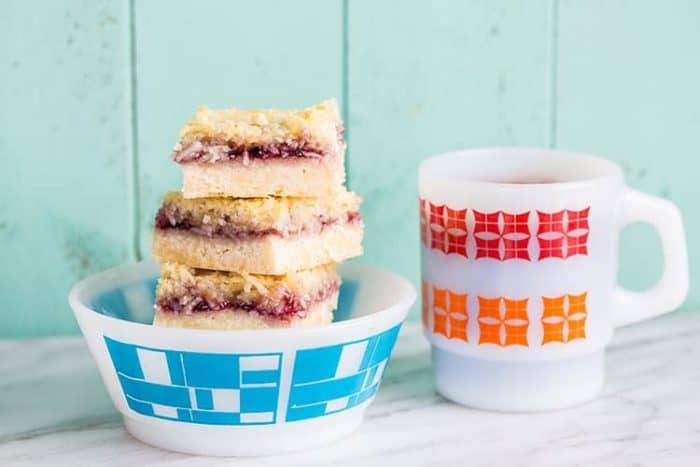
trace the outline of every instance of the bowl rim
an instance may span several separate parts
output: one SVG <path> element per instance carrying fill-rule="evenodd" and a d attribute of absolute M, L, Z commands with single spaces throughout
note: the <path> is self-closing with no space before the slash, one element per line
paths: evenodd
<path fill-rule="evenodd" d="M 397 282 L 401 289 L 401 298 L 388 306 L 358 317 L 331 323 L 327 325 L 304 328 L 275 328 L 244 330 L 218 330 L 160 327 L 151 324 L 135 322 L 106 315 L 95 310 L 88 304 L 86 299 L 92 296 L 90 290 L 105 281 L 111 276 L 120 273 L 131 280 L 138 280 L 151 276 L 151 268 L 157 268 L 157 263 L 146 260 L 125 263 L 92 275 L 76 283 L 71 289 L 68 295 L 68 301 L 76 318 L 80 322 L 79 315 L 88 316 L 119 326 L 130 327 L 145 332 L 167 334 L 172 337 L 203 338 L 218 336 L 230 336 L 233 332 L 238 337 L 273 337 L 280 336 L 301 338 L 332 331 L 341 331 L 373 324 L 384 319 L 394 323 L 402 322 L 417 299 L 416 289 L 408 279 L 391 271 L 361 262 L 352 262 L 338 265 L 341 278 L 344 270 L 360 269 L 387 275 Z M 121 283 L 114 288 L 118 288 L 127 281 L 123 278 Z"/>

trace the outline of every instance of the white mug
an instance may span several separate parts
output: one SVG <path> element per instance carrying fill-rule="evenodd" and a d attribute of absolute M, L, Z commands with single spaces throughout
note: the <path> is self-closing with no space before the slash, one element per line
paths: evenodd
<path fill-rule="evenodd" d="M 419 167 L 419 186 L 423 301 L 422 314 L 425 333 L 431 344 L 436 390 L 448 399 L 471 407 L 507 411 L 545 410 L 573 406 L 595 397 L 602 389 L 604 377 L 604 349 L 612 337 L 614 328 L 671 311 L 682 303 L 688 291 L 688 265 L 686 244 L 680 212 L 672 203 L 625 187 L 622 169 L 610 161 L 592 156 L 545 149 L 485 149 L 453 152 L 426 159 Z M 665 263 L 662 277 L 656 285 L 642 292 L 630 292 L 616 285 L 619 231 L 626 225 L 638 221 L 650 223 L 660 234 Z"/>

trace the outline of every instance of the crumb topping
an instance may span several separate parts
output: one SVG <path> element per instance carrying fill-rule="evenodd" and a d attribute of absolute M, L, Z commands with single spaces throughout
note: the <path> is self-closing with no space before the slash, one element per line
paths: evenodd
<path fill-rule="evenodd" d="M 342 153 L 345 145 L 342 138 L 343 129 L 336 100 L 330 99 L 310 108 L 299 110 L 256 109 L 247 110 L 234 108 L 223 110 L 214 110 L 202 107 L 185 123 L 180 133 L 180 141 L 174 150 L 174 158 L 179 162 L 209 162 L 221 160 L 229 160 L 236 157 L 273 157 L 277 156 L 320 157 L 325 155 Z"/>

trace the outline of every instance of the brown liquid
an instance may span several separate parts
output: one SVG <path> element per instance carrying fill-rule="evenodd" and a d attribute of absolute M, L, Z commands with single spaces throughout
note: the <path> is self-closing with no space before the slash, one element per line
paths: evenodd
<path fill-rule="evenodd" d="M 488 180 L 486 181 L 494 183 L 513 184 L 549 184 L 558 183 L 558 180 L 548 179 L 507 179 L 505 180 Z"/>

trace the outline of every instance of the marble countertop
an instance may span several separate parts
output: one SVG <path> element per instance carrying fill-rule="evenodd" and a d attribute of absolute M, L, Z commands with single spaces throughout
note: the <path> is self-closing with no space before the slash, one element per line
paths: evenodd
<path fill-rule="evenodd" d="M 96 368 L 81 338 L 0 341 L 0 465 L 167 465 L 190 466 L 219 465 L 434 465 L 497 465 L 538 466 L 563 465 L 612 466 L 644 465 L 683 466 L 700 465 L 700 313 L 678 313 L 618 331 L 607 352 L 608 377 L 604 393 L 599 399 L 578 408 L 549 413 L 527 414 L 500 414 L 457 407 L 436 395 L 431 381 L 428 346 L 415 322 L 405 326 L 381 389 L 361 428 L 352 436 L 325 448 L 278 457 L 251 459 L 226 459 L 194 457 L 154 449 L 131 438 L 125 430 L 103 387 Z"/>

